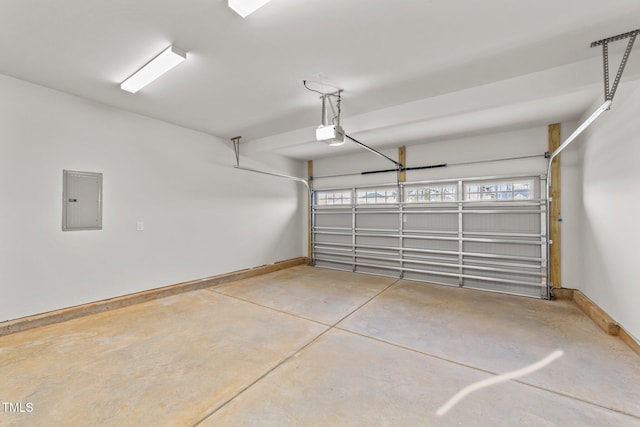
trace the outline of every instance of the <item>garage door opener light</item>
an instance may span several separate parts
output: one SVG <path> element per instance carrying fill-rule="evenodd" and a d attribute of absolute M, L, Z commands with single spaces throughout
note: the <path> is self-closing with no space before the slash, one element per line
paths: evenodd
<path fill-rule="evenodd" d="M 328 94 L 322 94 L 321 98 L 322 102 L 322 123 L 316 130 L 316 140 L 324 142 L 331 146 L 339 146 L 345 144 L 345 133 L 340 124 L 340 104 L 341 100 L 340 96 L 341 90 L 336 93 Z M 332 96 L 337 97 L 338 112 L 336 115 L 331 99 Z M 330 123 L 328 117 L 328 105 L 334 112 L 334 116 Z"/>

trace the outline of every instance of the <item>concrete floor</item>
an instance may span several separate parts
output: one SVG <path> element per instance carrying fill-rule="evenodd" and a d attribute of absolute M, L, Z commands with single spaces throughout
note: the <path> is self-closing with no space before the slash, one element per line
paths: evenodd
<path fill-rule="evenodd" d="M 12 412 L 0 404 L 0 425 L 5 426 L 397 426 L 640 426 L 640 358 L 616 337 L 607 336 L 571 302 L 550 302 L 300 266 L 218 287 L 191 292 L 20 333 L 0 338 L 0 402 L 20 403 L 24 412 Z M 527 366 L 557 349 L 563 349 L 565 356 L 538 372 L 471 393 L 441 418 L 434 412 L 462 388 L 482 379 Z"/>

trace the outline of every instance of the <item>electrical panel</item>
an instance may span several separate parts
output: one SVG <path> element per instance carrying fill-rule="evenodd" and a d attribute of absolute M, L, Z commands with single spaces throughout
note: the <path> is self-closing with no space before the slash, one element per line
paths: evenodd
<path fill-rule="evenodd" d="M 63 220 L 62 231 L 85 230 L 102 230 L 102 185 L 103 177 L 101 173 L 73 171 L 63 170 Z"/>

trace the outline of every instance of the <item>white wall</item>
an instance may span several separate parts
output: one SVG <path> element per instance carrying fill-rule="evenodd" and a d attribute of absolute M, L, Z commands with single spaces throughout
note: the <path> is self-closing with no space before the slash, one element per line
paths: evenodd
<path fill-rule="evenodd" d="M 300 256 L 307 254 L 303 243 L 304 211 L 297 183 L 234 170 L 235 157 L 230 143 L 208 135 L 112 108 L 12 78 L 0 75 L 0 321 L 7 320 Z M 103 231 L 61 232 L 63 169 L 104 173 L 104 200 Z M 243 157 L 243 164 L 303 176 L 305 169 L 303 163 L 284 159 L 263 157 L 260 162 Z M 144 221 L 146 231 L 136 232 L 136 221 Z"/>
<path fill-rule="evenodd" d="M 576 144 L 580 144 L 582 155 L 582 216 L 581 235 L 582 275 L 577 287 L 618 322 L 637 339 L 640 339 L 640 258 L 638 246 L 640 239 L 640 228 L 637 223 L 640 212 L 640 122 L 638 116 L 640 101 L 640 84 L 621 85 L 610 111 L 605 113 L 590 127 Z"/>

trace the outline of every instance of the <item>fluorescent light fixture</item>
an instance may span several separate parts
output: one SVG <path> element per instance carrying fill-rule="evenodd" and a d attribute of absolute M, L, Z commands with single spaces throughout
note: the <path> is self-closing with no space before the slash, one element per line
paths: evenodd
<path fill-rule="evenodd" d="M 245 18 L 252 13 L 270 1 L 271 0 L 228 0 L 228 6 L 232 9 L 243 18 Z"/>
<path fill-rule="evenodd" d="M 135 93 L 185 60 L 187 56 L 185 52 L 173 46 L 170 46 L 163 51 L 119 85 L 121 89 L 133 93 Z"/>
<path fill-rule="evenodd" d="M 316 130 L 316 137 L 317 141 L 321 141 L 325 142 L 331 146 L 339 146 L 345 144 L 345 137 L 344 130 L 338 125 L 320 125 Z"/>

